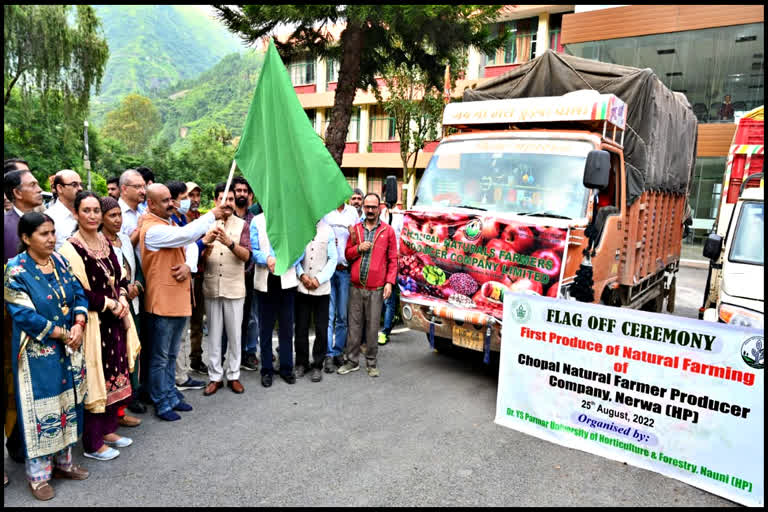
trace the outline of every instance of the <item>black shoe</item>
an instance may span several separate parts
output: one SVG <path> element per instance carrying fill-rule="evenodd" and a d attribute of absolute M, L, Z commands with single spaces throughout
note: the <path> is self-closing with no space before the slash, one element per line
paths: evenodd
<path fill-rule="evenodd" d="M 297 365 L 295 368 L 295 377 L 298 378 L 303 378 L 305 374 L 305 367 L 302 365 Z"/>
<path fill-rule="evenodd" d="M 323 369 L 324 372 L 329 374 L 334 372 L 335 370 L 333 360 L 334 359 L 330 356 L 326 356 L 324 360 Z"/>
<path fill-rule="evenodd" d="M 341 354 L 337 356 L 333 356 L 333 363 L 337 368 L 343 366 L 344 362 L 344 358 Z"/>
<path fill-rule="evenodd" d="M 191 369 L 196 372 L 207 376 L 208 372 L 208 370 L 207 365 L 206 365 L 201 361 L 193 361 L 190 365 Z"/>
<path fill-rule="evenodd" d="M 153 405 L 154 403 L 150 397 L 149 393 L 145 393 L 143 392 L 139 394 L 139 400 L 144 404 L 149 405 Z"/>
<path fill-rule="evenodd" d="M 288 375 L 280 374 L 280 376 L 286 383 L 291 384 L 295 384 L 296 380 L 296 376 L 292 373 Z"/>
<path fill-rule="evenodd" d="M 136 397 L 128 406 L 128 408 L 131 412 L 139 414 L 143 414 L 147 412 L 147 407 Z"/>
<path fill-rule="evenodd" d="M 314 382 L 320 382 L 322 379 L 322 373 L 320 369 L 321 368 L 313 368 L 311 374 L 311 381 Z"/>
<path fill-rule="evenodd" d="M 271 387 L 273 382 L 273 376 L 270 374 L 266 374 L 261 376 L 261 383 L 263 387 Z"/>
<path fill-rule="evenodd" d="M 243 369 L 250 371 L 254 371 L 258 370 L 258 360 L 255 354 L 247 353 L 242 357 L 240 366 L 242 370 Z"/>

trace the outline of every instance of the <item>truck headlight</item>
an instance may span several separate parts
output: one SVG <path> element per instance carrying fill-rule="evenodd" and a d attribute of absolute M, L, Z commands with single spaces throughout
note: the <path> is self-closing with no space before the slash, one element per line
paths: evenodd
<path fill-rule="evenodd" d="M 757 312 L 743 308 L 724 303 L 722 303 L 719 308 L 719 318 L 724 322 L 734 326 L 764 328 L 764 322 L 763 315 Z"/>

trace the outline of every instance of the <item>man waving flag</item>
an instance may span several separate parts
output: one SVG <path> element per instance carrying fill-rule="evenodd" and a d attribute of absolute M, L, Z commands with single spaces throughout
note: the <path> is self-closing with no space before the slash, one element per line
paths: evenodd
<path fill-rule="evenodd" d="M 271 39 L 264 64 L 245 123 L 235 158 L 236 163 L 254 191 L 254 196 L 264 211 L 268 236 L 276 255 L 275 275 L 281 275 L 300 257 L 309 241 L 315 237 L 317 221 L 352 195 L 352 191 L 340 169 L 313 128 L 296 95 L 288 73 Z"/>

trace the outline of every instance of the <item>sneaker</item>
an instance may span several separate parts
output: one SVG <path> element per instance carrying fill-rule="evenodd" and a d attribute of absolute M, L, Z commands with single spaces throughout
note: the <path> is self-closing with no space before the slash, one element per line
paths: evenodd
<path fill-rule="evenodd" d="M 297 365 L 295 368 L 295 377 L 298 378 L 303 378 L 305 374 L 305 367 L 302 365 Z"/>
<path fill-rule="evenodd" d="M 180 385 L 176 384 L 176 389 L 182 391 L 180 390 L 199 389 L 203 389 L 205 386 L 205 382 L 192 379 L 191 377 L 188 377 L 187 381 Z"/>
<path fill-rule="evenodd" d="M 389 335 L 383 332 L 380 332 L 378 336 L 378 344 L 381 345 L 385 345 L 389 340 Z"/>
<path fill-rule="evenodd" d="M 201 361 L 195 361 L 190 364 L 190 368 L 194 371 L 200 374 L 206 375 L 207 377 L 208 371 L 207 365 L 206 365 Z"/>
<path fill-rule="evenodd" d="M 377 367 L 367 367 L 367 372 L 370 377 L 376 377 L 380 376 L 380 372 Z"/>
<path fill-rule="evenodd" d="M 187 403 L 183 401 L 180 401 L 177 405 L 173 407 L 173 410 L 183 412 L 188 412 L 193 410 L 192 406 Z"/>
<path fill-rule="evenodd" d="M 358 364 L 353 364 L 352 362 L 348 361 L 343 365 L 337 369 L 337 373 L 342 375 L 345 374 L 349 373 L 353 371 L 358 371 L 360 368 L 359 362 Z"/>
<path fill-rule="evenodd" d="M 313 368 L 312 370 L 311 377 L 311 381 L 314 382 L 320 382 L 322 379 L 322 373 L 320 369 L 321 368 Z"/>
<path fill-rule="evenodd" d="M 182 419 L 180 418 L 182 417 L 172 410 L 171 410 L 161 414 L 155 414 L 161 419 L 167 421 L 176 421 Z"/>
<path fill-rule="evenodd" d="M 95 452 L 91 453 L 85 452 L 84 456 L 88 458 L 105 461 L 111 460 L 115 458 L 120 455 L 120 452 L 113 448 L 109 447 L 102 452 Z"/>
<path fill-rule="evenodd" d="M 113 446 L 118 448 L 122 448 L 130 446 L 134 441 L 130 438 L 125 436 L 121 436 L 118 440 L 112 441 L 104 440 L 104 443 L 110 446 Z"/>
<path fill-rule="evenodd" d="M 334 372 L 335 371 L 334 364 L 334 360 L 335 359 L 330 356 L 326 356 L 324 360 L 323 369 L 324 372 L 329 374 Z"/>
<path fill-rule="evenodd" d="M 255 354 L 246 353 L 242 358 L 240 368 L 246 370 L 250 371 L 254 371 L 258 370 L 258 360 Z"/>

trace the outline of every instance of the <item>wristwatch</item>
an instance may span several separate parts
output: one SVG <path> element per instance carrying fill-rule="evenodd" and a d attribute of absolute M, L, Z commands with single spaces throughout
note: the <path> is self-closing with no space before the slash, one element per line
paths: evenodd
<path fill-rule="evenodd" d="M 231 241 L 231 242 L 228 248 L 229 248 L 230 251 L 234 251 L 233 250 L 235 246 L 235 242 L 233 241 Z"/>

